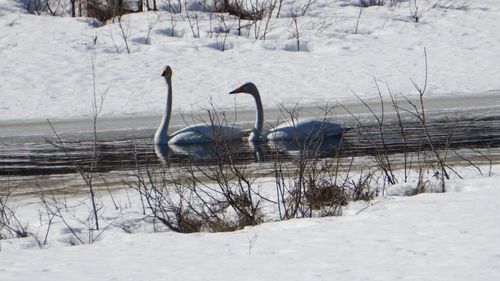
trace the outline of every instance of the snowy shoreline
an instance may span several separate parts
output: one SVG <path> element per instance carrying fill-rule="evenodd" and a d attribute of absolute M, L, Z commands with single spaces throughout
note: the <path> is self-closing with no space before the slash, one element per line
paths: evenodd
<path fill-rule="evenodd" d="M 92 73 L 90 64 L 92 36 L 97 36 L 96 59 L 97 91 L 108 89 L 102 116 L 124 116 L 163 111 L 165 85 L 159 74 L 166 63 L 174 69 L 174 112 L 183 113 L 196 112 L 208 107 L 210 98 L 219 107 L 226 110 L 233 108 L 235 102 L 239 108 L 248 109 L 254 108 L 252 99 L 228 97 L 225 93 L 244 82 L 251 81 L 257 84 L 266 103 L 272 107 L 277 104 L 334 104 L 336 100 L 347 102 L 354 100 L 351 90 L 367 100 L 378 96 L 373 79 L 374 75 L 384 89 L 387 82 L 395 95 L 408 95 L 415 92 L 410 78 L 421 84 L 424 77 L 424 48 L 427 49 L 429 64 L 429 94 L 437 96 L 464 93 L 471 96 L 500 88 L 500 81 L 495 75 L 500 72 L 499 36 L 496 30 L 500 9 L 495 1 L 488 0 L 470 4 L 467 10 L 459 10 L 438 8 L 428 10 L 420 23 L 408 21 L 408 8 L 373 7 L 365 9 L 358 34 L 352 34 L 359 10 L 343 1 L 318 1 L 317 7 L 301 19 L 304 44 L 309 48 L 303 52 L 293 52 L 282 49 L 290 43 L 290 18 L 276 19 L 268 39 L 258 40 L 232 35 L 227 38 L 234 48 L 222 52 L 210 47 L 217 39 L 204 36 L 196 39 L 191 37 L 188 22 L 179 20 L 176 29 L 184 35 L 170 38 L 165 33 L 170 21 L 170 13 L 159 12 L 159 21 L 153 30 L 151 46 L 140 43 L 152 14 L 133 14 L 129 15 L 131 54 L 116 53 L 111 37 L 118 41 L 119 35 L 116 23 L 96 28 L 89 25 L 89 19 L 29 15 L 22 12 L 5 12 L 0 19 L 0 60 L 2 64 L 0 75 L 6 82 L 0 84 L 1 97 L 0 120 L 39 119 L 54 118 L 63 119 L 87 116 L 91 106 L 92 94 Z M 205 16 L 200 19 L 201 31 L 208 31 L 210 22 Z M 2 0 L 2 5 L 8 5 L 11 0 Z M 431 5 L 430 1 L 424 1 L 426 8 Z M 318 29 L 317 23 L 325 25 Z"/>
<path fill-rule="evenodd" d="M 53 232 L 51 240 L 53 244 L 47 249 L 40 250 L 30 238 L 1 240 L 1 254 L 0 275 L 7 280 L 61 280 L 66 277 L 75 280 L 166 280 L 203 280 L 216 278 L 222 280 L 325 280 L 333 277 L 342 280 L 449 280 L 496 280 L 500 275 L 498 238 L 500 234 L 500 214 L 497 210 L 500 196 L 498 185 L 500 166 L 495 165 L 491 177 L 479 176 L 475 170 L 461 170 L 464 180 L 457 179 L 449 181 L 449 192 L 437 194 L 422 194 L 411 197 L 390 196 L 378 198 L 368 204 L 360 202 L 350 204 L 341 217 L 298 219 L 264 224 L 229 233 L 209 233 L 181 234 L 169 232 L 153 233 L 141 228 L 134 230 L 134 234 L 127 234 L 114 227 L 103 232 L 102 236 L 93 244 L 68 247 L 71 234 L 62 230 Z M 128 204 L 123 192 L 116 198 L 122 207 Z M 19 208 L 21 215 L 28 215 L 36 210 Z M 28 199 L 25 204 L 36 206 L 32 199 Z M 127 209 L 128 214 L 134 214 L 133 209 Z"/>

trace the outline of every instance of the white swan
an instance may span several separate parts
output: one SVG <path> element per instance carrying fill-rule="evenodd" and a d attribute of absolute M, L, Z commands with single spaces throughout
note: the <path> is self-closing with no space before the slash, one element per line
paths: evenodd
<path fill-rule="evenodd" d="M 230 94 L 245 93 L 252 95 L 256 102 L 256 121 L 249 138 L 249 141 L 255 142 L 267 140 L 275 140 L 284 141 L 301 140 L 309 138 L 324 137 L 337 136 L 342 134 L 343 130 L 342 126 L 336 123 L 326 121 L 326 120 L 303 119 L 296 122 L 292 122 L 290 121 L 283 123 L 276 127 L 271 129 L 264 137 L 262 134 L 262 130 L 264 119 L 262 104 L 259 92 L 256 86 L 253 83 L 249 82 L 230 92 Z"/>
<path fill-rule="evenodd" d="M 168 89 L 167 96 L 166 106 L 162 121 L 155 134 L 154 139 L 154 143 L 158 145 L 173 144 L 183 145 L 186 144 L 191 144 L 210 143 L 216 140 L 220 140 L 222 139 L 226 141 L 241 140 L 242 136 L 241 130 L 237 128 L 228 126 L 222 126 L 210 124 L 198 124 L 184 128 L 173 133 L 169 137 L 168 130 L 172 108 L 172 69 L 167 65 L 161 75 L 165 78 Z"/>

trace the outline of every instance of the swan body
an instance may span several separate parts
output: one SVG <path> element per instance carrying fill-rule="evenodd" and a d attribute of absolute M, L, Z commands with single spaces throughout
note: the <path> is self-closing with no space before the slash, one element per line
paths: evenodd
<path fill-rule="evenodd" d="M 241 140 L 242 136 L 241 130 L 237 128 L 233 127 L 225 126 L 214 126 L 202 124 L 198 124 L 178 130 L 171 135 L 168 144 L 197 144 L 210 143 L 216 140 Z"/>
<path fill-rule="evenodd" d="M 326 120 L 303 119 L 298 121 L 293 124 L 291 121 L 283 123 L 276 127 L 270 130 L 267 136 L 267 140 L 281 140 L 285 141 L 300 140 L 309 138 L 320 137 L 328 137 L 341 135 L 344 129 L 338 124 L 326 121 Z"/>
<path fill-rule="evenodd" d="M 249 137 L 249 141 L 256 142 L 268 140 L 288 141 L 295 140 L 302 140 L 310 138 L 337 136 L 343 133 L 342 125 L 324 120 L 304 119 L 292 123 L 291 121 L 283 123 L 272 129 L 265 135 L 262 134 L 262 130 L 264 119 L 263 109 L 260 94 L 255 84 L 249 82 L 230 92 L 230 94 L 245 93 L 252 95 L 256 102 L 256 120 L 255 125 Z"/>
<path fill-rule="evenodd" d="M 170 135 L 168 134 L 168 130 L 171 116 L 172 106 L 172 69 L 167 65 L 161 76 L 165 78 L 168 90 L 167 91 L 167 98 L 165 110 L 162 120 L 154 136 L 154 142 L 156 145 L 177 144 L 177 145 L 210 143 L 216 140 L 224 140 L 226 141 L 241 140 L 242 136 L 241 130 L 235 127 L 201 124 L 193 125 L 179 130 Z"/>

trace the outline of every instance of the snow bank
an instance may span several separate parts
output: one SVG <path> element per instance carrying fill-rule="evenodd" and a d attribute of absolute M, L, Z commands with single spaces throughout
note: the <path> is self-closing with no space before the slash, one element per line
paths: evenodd
<path fill-rule="evenodd" d="M 480 176 L 471 170 L 467 171 L 460 170 L 465 180 L 453 180 L 448 183 L 456 187 L 455 192 L 426 194 L 410 197 L 392 197 L 380 198 L 367 205 L 359 203 L 351 205 L 343 217 L 292 220 L 278 223 L 269 223 L 230 233 L 214 233 L 180 234 L 169 232 L 128 234 L 110 229 L 94 244 L 70 247 L 57 244 L 39 251 L 28 239 L 1 240 L 0 265 L 0 277 L 8 281 L 27 280 L 151 280 L 328 280 L 332 278 L 341 280 L 497 280 L 500 276 L 500 246 L 498 238 L 500 234 L 500 189 L 498 185 L 500 166 L 494 166 L 492 177 Z M 66 235 L 61 229 L 59 237 Z"/>
<path fill-rule="evenodd" d="M 248 30 L 249 38 L 237 35 L 233 28 L 226 40 L 227 51 L 221 52 L 217 48 L 222 42 L 221 34 L 213 33 L 222 25 L 221 18 L 197 11 L 200 28 L 200 38 L 194 38 L 185 15 L 158 12 L 159 20 L 151 31 L 151 45 L 144 44 L 149 24 L 155 21 L 156 15 L 152 13 L 134 14 L 123 17 L 123 25 L 128 35 L 131 53 L 127 54 L 117 22 L 96 28 L 91 19 L 29 15 L 11 7 L 13 2 L 2 0 L 0 22 L 0 121 L 25 119 L 66 118 L 84 117 L 89 115 L 92 97 L 92 74 L 90 64 L 91 43 L 94 36 L 98 36 L 96 69 L 98 92 L 109 87 L 103 111 L 104 116 L 118 116 L 161 115 L 165 95 L 165 86 L 160 74 L 165 64 L 171 65 L 174 71 L 174 112 L 182 113 L 196 112 L 208 106 L 210 99 L 222 109 L 233 109 L 235 102 L 240 109 L 250 109 L 254 107 L 251 97 L 234 99 L 226 93 L 243 82 L 252 81 L 259 87 L 266 108 L 275 108 L 278 103 L 312 105 L 354 100 L 351 90 L 366 99 L 377 97 L 372 76 L 388 82 L 395 94 L 415 95 L 410 79 L 423 81 L 424 69 L 423 49 L 427 48 L 429 63 L 429 95 L 450 95 L 457 93 L 472 95 L 500 88 L 500 81 L 496 76 L 500 71 L 498 20 L 500 16 L 500 4 L 496 1 L 471 2 L 466 9 L 432 7 L 435 1 L 422 1 L 423 14 L 420 23 L 412 23 L 406 1 L 395 7 L 371 7 L 363 10 L 359 23 L 358 32 L 354 33 L 360 9 L 348 1 L 318 0 L 299 21 L 301 52 L 295 52 L 296 45 L 292 21 L 285 13 L 291 6 L 284 6 L 283 17 L 271 19 L 270 28 L 265 40 L 252 40 L 254 29 Z M 236 26 L 236 22 L 226 15 L 225 24 Z M 175 37 L 169 36 L 174 27 Z"/>

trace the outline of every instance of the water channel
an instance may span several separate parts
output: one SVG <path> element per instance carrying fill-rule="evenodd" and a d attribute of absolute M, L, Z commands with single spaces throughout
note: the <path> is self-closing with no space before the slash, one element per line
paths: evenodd
<path fill-rule="evenodd" d="M 90 120 L 51 120 L 52 124 L 63 142 L 64 150 L 46 121 L 16 121 L 0 123 L 0 191 L 15 188 L 28 192 L 38 186 L 48 186 L 67 190 L 71 184 L 78 186 L 78 176 L 75 172 L 75 162 L 82 167 L 88 167 L 95 151 L 98 159 L 96 169 L 99 173 L 106 174 L 109 181 L 119 185 L 124 174 L 146 164 L 151 167 L 164 167 L 168 165 L 169 169 L 181 169 L 186 161 L 200 165 L 212 165 L 219 160 L 214 152 L 214 146 L 186 146 L 156 147 L 151 142 L 159 116 L 104 118 L 98 122 L 97 140 L 95 144 Z M 500 163 L 500 99 L 497 92 L 490 92 L 475 98 L 468 96 L 458 97 L 452 101 L 448 98 L 436 98 L 426 101 L 426 123 L 427 131 L 435 148 L 462 152 L 449 154 L 449 161 L 464 163 L 472 158 L 479 163 Z M 322 141 L 320 146 L 314 149 L 322 157 L 364 157 L 384 153 L 397 155 L 429 149 L 427 134 L 420 121 L 412 113 L 401 111 L 399 119 L 390 102 L 385 101 L 385 108 L 381 108 L 379 100 L 373 100 L 366 103 L 383 122 L 382 127 L 367 107 L 362 102 L 338 106 L 334 110 L 334 119 L 348 128 L 341 137 L 334 137 Z M 232 161 L 253 167 L 257 176 L 267 176 L 270 171 L 266 168 L 278 158 L 291 161 L 305 150 L 303 145 L 294 142 L 282 143 L 265 143 L 254 145 L 243 141 L 229 144 Z M 247 110 L 228 115 L 228 120 L 243 128 L 251 128 L 254 111 Z M 282 117 L 281 110 L 266 111 L 269 128 Z M 300 109 L 301 116 L 317 116 L 322 114 L 321 108 L 312 106 Z M 185 116 L 177 115 L 172 121 L 172 130 L 182 127 L 186 120 Z M 412 108 L 407 104 L 401 108 Z"/>

